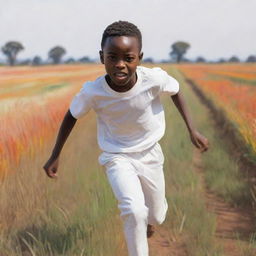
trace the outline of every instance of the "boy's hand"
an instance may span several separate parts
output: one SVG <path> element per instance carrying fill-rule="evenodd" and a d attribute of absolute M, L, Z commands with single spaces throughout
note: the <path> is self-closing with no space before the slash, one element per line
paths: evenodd
<path fill-rule="evenodd" d="M 207 138 L 206 138 L 197 131 L 192 131 L 191 133 L 190 131 L 190 136 L 192 143 L 201 151 L 199 152 L 204 152 L 208 150 L 209 146 L 209 143 Z"/>
<path fill-rule="evenodd" d="M 55 159 L 50 158 L 43 167 L 48 177 L 53 178 L 57 178 L 58 174 L 57 176 L 58 164 L 59 158 Z"/>

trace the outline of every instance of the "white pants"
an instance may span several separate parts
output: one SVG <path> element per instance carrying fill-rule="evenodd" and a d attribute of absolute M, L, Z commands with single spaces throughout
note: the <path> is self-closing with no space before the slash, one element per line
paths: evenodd
<path fill-rule="evenodd" d="M 165 197 L 165 184 L 163 170 L 164 157 L 160 146 L 157 142 L 154 146 L 142 152 L 136 153 L 112 153 L 104 152 L 100 155 L 99 160 L 100 164 L 105 166 L 107 175 L 109 182 L 118 201 L 118 206 L 121 212 L 121 216 L 124 222 L 124 231 L 127 244 L 128 250 L 130 256 L 148 256 L 148 247 L 146 231 L 148 224 L 161 224 L 164 220 L 168 206 Z"/>

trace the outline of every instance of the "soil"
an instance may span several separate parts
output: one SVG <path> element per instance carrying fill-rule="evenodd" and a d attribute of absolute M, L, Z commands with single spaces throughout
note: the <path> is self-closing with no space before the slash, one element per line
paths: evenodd
<path fill-rule="evenodd" d="M 164 226 L 160 226 L 156 227 L 156 230 L 154 234 L 150 239 L 149 237 L 149 244 L 150 256 L 186 256 L 188 255 L 186 251 L 185 243 L 183 242 L 181 237 L 176 237 L 172 236 L 168 230 Z"/>
<path fill-rule="evenodd" d="M 255 232 L 254 227 L 254 217 L 253 212 L 251 208 L 237 208 L 232 206 L 214 193 L 207 187 L 205 182 L 204 177 L 203 169 L 201 161 L 201 153 L 197 150 L 195 150 L 194 155 L 194 162 L 195 168 L 201 180 L 202 185 L 204 189 L 206 203 L 208 210 L 216 215 L 217 225 L 215 235 L 216 243 L 222 245 L 224 252 L 226 256 L 250 256 L 256 255 L 256 249 L 251 248 L 251 246 L 249 242 L 252 234 Z"/>
<path fill-rule="evenodd" d="M 245 209 L 237 208 L 224 201 L 220 196 L 218 196 L 207 187 L 204 178 L 204 174 L 201 159 L 201 153 L 196 149 L 194 153 L 193 163 L 198 174 L 203 188 L 207 209 L 216 215 L 216 223 L 215 242 L 222 247 L 225 256 L 256 256 L 256 249 L 251 247 L 250 241 L 251 235 L 255 232 L 254 227 L 254 216 L 251 208 Z M 150 256 L 188 256 L 189 254 L 186 250 L 186 244 L 182 241 L 182 237 L 176 237 L 172 236 L 170 231 L 166 229 L 164 225 L 157 227 L 154 235 L 149 240 Z"/>

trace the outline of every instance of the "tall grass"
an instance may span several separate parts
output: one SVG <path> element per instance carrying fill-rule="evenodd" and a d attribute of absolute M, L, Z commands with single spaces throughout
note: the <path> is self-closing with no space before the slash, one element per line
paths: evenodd
<path fill-rule="evenodd" d="M 218 116 L 214 116 L 211 112 L 200 104 L 194 95 L 191 99 L 193 100 L 197 110 L 197 122 L 202 125 L 202 129 L 206 132 L 211 144 L 211 150 L 203 156 L 203 160 L 205 168 L 205 175 L 206 181 L 210 189 L 214 191 L 217 194 L 221 196 L 228 202 L 234 205 L 239 206 L 248 205 L 252 200 L 247 174 L 246 170 L 242 170 L 239 164 L 239 160 L 235 155 L 231 155 L 230 146 L 223 138 L 224 136 L 220 136 L 220 131 L 217 130 L 222 129 L 216 126 L 215 120 Z M 218 107 L 219 103 L 219 100 L 213 101 Z M 239 116 L 240 114 L 237 110 L 235 115 Z M 249 98 L 246 104 L 250 105 Z M 211 72 L 209 67 L 205 67 L 210 72 Z M 242 130 L 244 126 L 240 126 L 240 130 Z M 227 104 L 226 109 L 231 107 Z M 193 69 L 197 69 L 196 65 Z M 245 146 L 241 145 L 242 149 Z M 207 71 L 205 75 L 207 77 Z M 214 114 L 218 115 L 218 113 Z"/>
<path fill-rule="evenodd" d="M 179 66 L 179 68 L 185 75 L 189 79 L 193 80 L 194 82 L 204 94 L 207 99 L 212 101 L 216 107 L 222 110 L 227 118 L 232 122 L 243 138 L 245 144 L 247 144 L 248 148 L 251 152 L 250 157 L 255 160 L 256 146 L 256 125 L 255 121 L 256 113 L 256 87 L 249 84 L 255 76 L 256 66 L 254 65 L 244 65 L 239 64 L 239 65 L 188 65 Z M 236 81 L 238 78 L 243 80 Z"/>
<path fill-rule="evenodd" d="M 35 149 L 43 146 L 44 142 L 48 140 L 56 130 L 57 126 L 61 121 L 74 93 L 79 90 L 85 79 L 89 80 L 95 78 L 96 74 L 103 72 L 100 66 L 93 65 L 89 66 L 77 66 L 75 70 L 73 66 L 48 67 L 36 68 L 26 67 L 10 69 L 11 68 L 0 68 L 0 89 L 0 120 L 1 124 L 0 129 L 0 164 L 0 180 L 11 171 L 11 165 L 19 165 L 21 156 L 26 153 L 28 158 L 35 153 Z"/>
<path fill-rule="evenodd" d="M 44 150 L 38 151 L 38 155 L 32 160 L 23 159 L 18 172 L 14 175 L 7 176 L 1 187 L 1 206 L 0 210 L 1 218 L 0 255 L 44 255 L 122 255 L 120 250 L 124 245 L 121 234 L 121 225 L 115 205 L 115 201 L 104 176 L 104 171 L 97 165 L 97 156 L 99 152 L 97 148 L 95 136 L 95 122 L 91 113 L 86 119 L 78 124 L 65 147 L 61 160 L 58 180 L 51 180 L 43 173 L 42 166 L 48 157 L 53 143 Z"/>
<path fill-rule="evenodd" d="M 198 126 L 203 133 L 210 141 L 210 151 L 202 155 L 202 162 L 204 171 L 204 175 L 208 188 L 228 202 L 235 206 L 242 207 L 245 205 L 251 204 L 253 200 L 250 190 L 251 190 L 246 173 L 241 169 L 236 156 L 231 154 L 228 145 L 223 137 L 221 137 L 214 119 L 215 118 L 208 108 L 205 107 L 192 92 L 192 88 L 187 86 L 183 89 L 187 92 L 189 104 L 192 110 L 194 118 Z M 249 252 L 254 253 L 253 248 L 255 243 L 253 238 L 249 243 L 248 248 L 243 247 Z M 177 69 L 175 74 L 181 83 L 185 83 L 184 78 Z M 247 253 L 243 253 L 240 255 L 248 255 Z M 255 226 L 255 223 L 251 224 Z M 238 239 L 237 238 L 239 244 L 239 237 Z"/>
<path fill-rule="evenodd" d="M 5 129 L 1 134 L 3 139 L 10 150 L 8 156 L 10 160 L 6 166 L 1 171 L 1 175 L 5 170 L 6 174 L 0 185 L 0 255 L 79 255 L 122 255 L 124 244 L 121 234 L 121 226 L 112 193 L 106 182 L 103 170 L 97 165 L 97 156 L 99 152 L 96 142 L 95 133 L 95 118 L 91 113 L 83 121 L 79 121 L 64 150 L 62 157 L 60 169 L 60 176 L 57 181 L 48 179 L 41 168 L 49 156 L 52 149 L 58 126 L 67 108 L 70 95 L 65 94 L 58 99 L 48 94 L 46 103 L 38 106 L 32 101 L 29 108 L 20 108 L 20 118 L 12 112 L 5 112 L 6 116 L 12 114 L 12 118 L 6 121 L 6 128 L 9 123 L 9 129 Z M 11 133 L 11 123 L 16 123 L 15 134 Z M 26 113 L 30 108 L 34 110 L 33 114 Z M 11 135 L 14 139 L 12 144 L 8 139 Z M 100 67 L 95 73 L 102 71 Z M 19 69 L 18 75 L 22 75 Z M 29 105 L 28 100 L 25 106 Z M 3 156 L 2 160 L 7 159 Z"/>
<path fill-rule="evenodd" d="M 193 163 L 193 153 L 194 149 L 191 143 L 183 121 L 177 111 L 172 105 L 171 99 L 165 98 L 165 104 L 167 127 L 166 135 L 161 142 L 165 155 L 165 169 L 166 181 L 167 197 L 169 204 L 169 212 L 166 225 L 172 230 L 173 236 L 183 240 L 186 246 L 189 255 L 201 256 L 210 255 L 218 256 L 223 255 L 220 246 L 215 241 L 214 236 L 216 225 L 216 221 L 215 216 L 206 209 L 206 205 L 203 188 L 202 184 L 195 169 L 196 167 Z M 185 97 L 192 112 L 192 116 L 198 117 L 197 101 L 185 84 L 180 74 L 173 68 L 168 71 L 175 76 L 179 81 L 181 86 L 181 90 Z M 196 119 L 195 123 L 198 123 L 198 129 L 204 133 L 204 127 Z"/>
<path fill-rule="evenodd" d="M 32 156 L 22 155 L 18 165 L 10 166 L 17 171 L 6 177 L 0 186 L 0 256 L 22 256 L 26 255 L 49 256 L 63 255 L 68 256 L 84 255 L 89 256 L 111 256 L 115 255 L 122 256 L 127 255 L 122 233 L 122 226 L 114 197 L 106 179 L 104 171 L 97 162 L 99 152 L 96 140 L 96 131 L 95 117 L 93 113 L 89 113 L 84 119 L 78 121 L 64 148 L 60 163 L 58 180 L 50 180 L 44 173 L 42 167 L 48 158 L 54 143 L 53 137 L 43 141 L 42 147 L 37 147 Z M 161 142 L 165 155 L 165 169 L 167 196 L 169 207 L 168 215 L 165 224 L 169 229 L 171 239 L 182 239 L 190 256 L 203 256 L 223 256 L 221 249 L 214 239 L 214 235 L 216 223 L 215 216 L 206 210 L 203 187 L 193 165 L 193 147 L 191 143 L 184 124 L 169 98 L 164 98 L 167 124 L 166 134 Z M 214 130 L 212 123 L 207 111 L 184 83 L 182 76 L 174 69 L 169 69 L 181 82 L 183 91 L 200 130 L 209 138 L 212 146 Z M 218 144 L 202 158 L 205 159 L 214 157 L 222 146 Z M 207 173 L 218 175 L 206 159 L 204 163 Z M 220 170 L 228 167 L 231 172 L 235 169 L 230 167 L 230 162 L 220 161 Z M 225 184 L 220 184 L 218 189 L 228 187 L 226 179 Z M 235 176 L 235 180 L 239 180 L 240 176 Z M 213 175 L 213 180 L 219 180 Z"/>

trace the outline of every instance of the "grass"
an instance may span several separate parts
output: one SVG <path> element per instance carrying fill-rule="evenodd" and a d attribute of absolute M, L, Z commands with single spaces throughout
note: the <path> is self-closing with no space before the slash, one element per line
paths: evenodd
<path fill-rule="evenodd" d="M 243 85 L 242 86 L 245 84 L 251 85 L 254 86 L 256 85 L 256 80 L 251 80 L 240 78 L 233 77 L 224 75 L 221 76 L 221 75 L 218 76 L 226 78 L 234 82 L 239 85 Z"/>
<path fill-rule="evenodd" d="M 120 220 L 116 201 L 108 184 L 103 170 L 97 163 L 99 152 L 96 140 L 96 131 L 95 117 L 93 113 L 89 113 L 86 117 L 78 122 L 64 148 L 59 170 L 59 178 L 55 180 L 48 179 L 41 168 L 49 156 L 54 142 L 55 134 L 44 141 L 43 146 L 36 149 L 37 154 L 31 155 L 30 158 L 22 157 L 18 166 L 13 166 L 17 171 L 8 175 L 0 186 L 0 256 L 26 256 L 30 255 L 43 256 L 57 256 L 61 255 L 70 256 L 100 256 L 127 255 L 122 232 L 122 224 Z M 206 209 L 203 187 L 201 183 L 194 164 L 193 148 L 184 124 L 169 98 L 164 98 L 166 113 L 166 135 L 161 141 L 165 157 L 165 169 L 167 198 L 169 205 L 168 215 L 165 224 L 169 229 L 172 239 L 182 239 L 190 256 L 223 256 L 222 248 L 216 243 L 214 236 L 216 225 L 216 217 Z M 228 200 L 235 202 L 247 194 L 246 182 L 241 176 L 236 162 L 225 147 L 225 143 L 217 138 L 214 124 L 208 111 L 198 100 L 192 92 L 185 84 L 182 77 L 178 71 L 173 68 L 168 70 L 180 80 L 183 92 L 200 131 L 210 139 L 211 150 L 202 156 L 208 185 Z"/>
<path fill-rule="evenodd" d="M 120 235 L 121 228 L 114 198 L 105 178 L 103 170 L 97 165 L 97 156 L 99 152 L 97 148 L 95 134 L 95 121 L 91 114 L 84 120 L 78 123 L 66 146 L 62 157 L 58 180 L 50 180 L 43 172 L 42 167 L 49 155 L 52 145 L 48 146 L 31 161 L 23 159 L 16 173 L 7 177 L 1 187 L 0 211 L 1 219 L 0 252 L 4 255 L 51 255 L 122 255 L 119 251 L 124 244 Z"/>
<path fill-rule="evenodd" d="M 172 231 L 175 237 L 182 237 L 186 246 L 189 255 L 193 255 L 197 256 L 204 255 L 222 255 L 222 249 L 215 243 L 214 236 L 216 225 L 216 220 L 214 214 L 208 212 L 206 208 L 205 199 L 203 193 L 203 188 L 199 178 L 195 170 L 195 166 L 193 163 L 193 152 L 194 148 L 190 142 L 189 136 L 183 121 L 178 113 L 174 108 L 170 99 L 168 97 L 165 104 L 167 127 L 166 135 L 161 142 L 165 155 L 165 167 L 167 194 L 167 198 L 169 203 L 169 213 L 166 224 Z M 187 88 L 179 74 L 174 68 L 169 71 L 181 82 L 181 88 L 194 116 L 197 115 L 197 109 L 195 109 L 195 103 L 199 100 L 194 101 L 191 91 Z M 203 130 L 201 126 L 199 130 Z"/>
<path fill-rule="evenodd" d="M 68 86 L 70 85 L 66 83 L 66 85 L 64 82 L 63 84 L 59 84 L 49 85 L 42 88 L 41 91 L 42 93 L 46 91 L 48 92 L 49 91 L 54 91 L 54 90 L 62 88 L 63 87 Z"/>
<path fill-rule="evenodd" d="M 224 136 L 220 136 L 221 132 L 219 131 L 220 127 L 216 126 L 215 118 L 208 108 L 205 107 L 192 92 L 192 89 L 187 86 L 183 89 L 187 90 L 189 103 L 192 109 L 193 115 L 198 126 L 203 133 L 210 141 L 210 151 L 202 155 L 202 161 L 204 169 L 204 175 L 206 183 L 210 190 L 220 196 L 227 202 L 237 207 L 244 207 L 252 204 L 253 200 L 251 193 L 251 188 L 248 182 L 247 172 L 243 169 L 242 169 L 236 156 L 231 154 L 231 151 L 227 142 Z M 247 249 L 247 253 L 241 253 L 241 255 L 249 255 L 248 252 L 252 253 L 252 249 L 254 247 L 254 239 L 251 240 Z M 184 79 L 178 71 L 175 76 L 184 84 Z"/>

